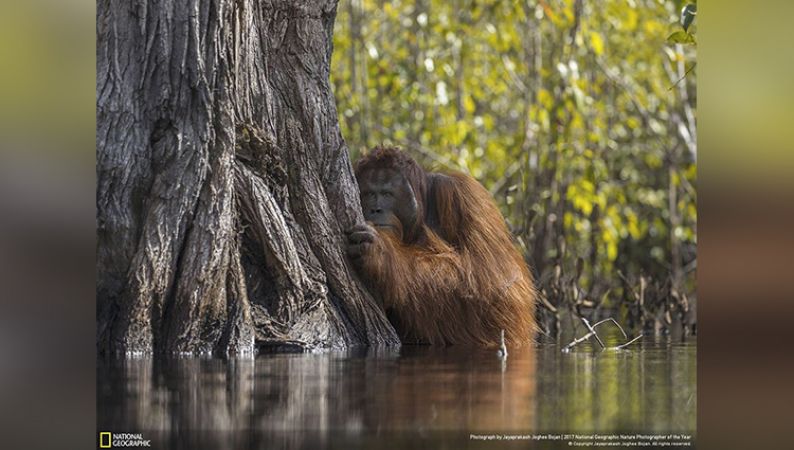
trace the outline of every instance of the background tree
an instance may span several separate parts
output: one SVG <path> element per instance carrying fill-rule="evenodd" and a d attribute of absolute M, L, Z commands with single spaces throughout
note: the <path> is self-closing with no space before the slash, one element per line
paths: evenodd
<path fill-rule="evenodd" d="M 97 5 L 97 336 L 100 352 L 132 352 L 251 353 L 257 342 L 264 345 L 333 346 L 398 343 L 396 334 L 374 301 L 354 277 L 342 250 L 342 231 L 362 219 L 348 152 L 339 130 L 334 98 L 328 81 L 336 0 L 196 0 L 190 1 L 100 0 Z"/>
<path fill-rule="evenodd" d="M 467 171 L 493 192 L 537 275 L 545 298 L 539 314 L 546 331 L 558 330 L 562 311 L 594 318 L 610 315 L 654 332 L 676 328 L 694 332 L 696 219 L 695 34 L 696 23 L 692 2 L 645 0 L 536 0 L 509 2 L 494 0 L 399 0 L 383 4 L 370 0 L 355 0 L 339 11 L 332 70 L 343 132 L 355 155 L 382 142 L 403 146 L 428 167 Z"/>

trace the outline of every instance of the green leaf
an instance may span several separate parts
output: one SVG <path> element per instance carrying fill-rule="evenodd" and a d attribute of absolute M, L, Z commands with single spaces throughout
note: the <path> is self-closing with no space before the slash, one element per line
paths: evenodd
<path fill-rule="evenodd" d="M 681 21 L 684 31 L 688 31 L 688 29 L 695 17 L 697 12 L 697 6 L 694 4 L 688 4 L 682 8 L 681 17 Z"/>
<path fill-rule="evenodd" d="M 695 44 L 694 36 L 690 34 L 683 30 L 679 30 L 670 34 L 667 38 L 667 43 Z"/>

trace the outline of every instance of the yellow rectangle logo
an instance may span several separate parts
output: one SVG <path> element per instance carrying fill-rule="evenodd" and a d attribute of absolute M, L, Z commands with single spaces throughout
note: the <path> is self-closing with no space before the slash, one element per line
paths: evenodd
<path fill-rule="evenodd" d="M 99 435 L 99 447 L 102 448 L 110 448 L 111 446 L 111 432 L 100 432 Z"/>

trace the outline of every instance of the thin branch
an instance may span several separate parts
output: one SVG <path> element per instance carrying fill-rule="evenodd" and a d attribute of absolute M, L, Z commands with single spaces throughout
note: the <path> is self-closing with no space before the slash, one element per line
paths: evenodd
<path fill-rule="evenodd" d="M 613 348 L 615 349 L 621 349 L 637 341 L 641 338 L 642 338 L 642 333 L 631 340 L 623 344 L 616 347 Z"/>
<path fill-rule="evenodd" d="M 511 178 L 521 167 L 520 163 L 517 161 L 511 164 L 504 172 L 502 177 L 495 183 L 493 185 L 490 190 L 492 196 L 496 196 L 504 186 Z"/>
<path fill-rule="evenodd" d="M 601 347 L 602 350 L 614 350 L 621 349 L 639 340 L 643 336 L 641 334 L 625 343 L 615 347 L 606 347 L 595 330 L 596 327 L 607 322 L 613 322 L 618 327 L 626 339 L 628 337 L 622 327 L 612 318 L 608 318 L 595 323 L 591 326 L 588 320 L 583 317 L 579 317 L 589 330 L 587 334 L 574 340 L 562 348 L 562 352 L 569 352 L 572 347 L 587 340 L 592 337 L 595 337 Z"/>
<path fill-rule="evenodd" d="M 615 324 L 624 336 L 624 339 L 628 339 L 627 335 L 621 326 L 612 318 L 608 318 L 600 321 L 594 324 L 593 327 L 594 328 L 602 324 L 610 321 Z"/>
<path fill-rule="evenodd" d="M 580 343 L 585 341 L 591 337 L 596 334 L 595 331 L 592 331 L 587 334 L 575 340 L 563 347 L 562 351 L 565 352 L 569 351 L 572 347 Z"/>
<path fill-rule="evenodd" d="M 596 339 L 602 349 L 606 348 L 605 344 L 603 342 L 598 335 L 594 329 L 594 327 L 590 325 L 589 321 L 585 318 L 584 317 L 580 317 L 581 320 Z"/>
<path fill-rule="evenodd" d="M 697 62 L 695 62 L 690 68 L 685 71 L 684 75 L 679 78 L 673 85 L 668 88 L 668 92 L 669 91 L 676 87 L 681 81 L 685 79 L 688 74 L 694 69 L 697 64 Z"/>
<path fill-rule="evenodd" d="M 498 353 L 499 357 L 504 359 L 506 358 L 508 354 L 505 342 L 505 334 L 504 329 L 501 330 L 500 343 L 500 347 L 498 351 Z"/>
<path fill-rule="evenodd" d="M 558 312 L 557 308 L 550 303 L 545 295 L 541 294 L 542 295 L 538 295 L 538 299 L 541 301 L 541 305 L 543 306 L 551 312 L 555 314 Z"/>

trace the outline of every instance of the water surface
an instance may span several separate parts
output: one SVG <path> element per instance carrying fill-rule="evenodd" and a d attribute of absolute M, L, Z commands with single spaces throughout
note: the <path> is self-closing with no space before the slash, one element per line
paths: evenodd
<path fill-rule="evenodd" d="M 391 447 L 417 448 L 422 446 L 451 448 L 493 446 L 530 446 L 527 441 L 513 443 L 473 441 L 471 435 L 501 434 L 520 435 L 551 433 L 696 433 L 696 346 L 694 341 L 645 340 L 626 349 L 600 351 L 588 342 L 564 354 L 560 345 L 542 344 L 513 351 L 502 361 L 493 351 L 407 346 L 400 349 L 300 354 L 267 354 L 248 360 L 197 359 L 139 359 L 99 360 L 97 369 L 98 430 L 119 433 L 139 433 L 156 448 L 338 448 L 367 447 L 389 443 Z"/>

